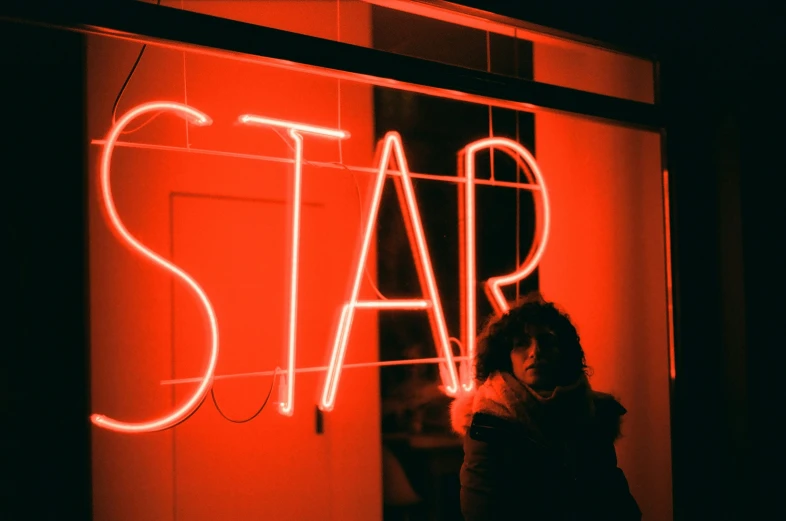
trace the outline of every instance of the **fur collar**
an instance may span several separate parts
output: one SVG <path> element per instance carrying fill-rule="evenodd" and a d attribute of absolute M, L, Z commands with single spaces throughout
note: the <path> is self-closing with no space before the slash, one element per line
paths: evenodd
<path fill-rule="evenodd" d="M 570 386 L 557 388 L 549 397 L 540 395 L 508 373 L 494 373 L 474 391 L 460 395 L 452 402 L 450 412 L 452 429 L 461 436 L 465 436 L 475 413 L 485 413 L 514 422 L 525 424 L 530 432 L 544 436 L 549 436 L 544 431 L 552 417 L 577 422 L 589 421 L 595 423 L 613 441 L 620 437 L 621 418 L 627 412 L 620 403 L 610 395 L 592 390 L 586 378 L 582 378 Z"/>

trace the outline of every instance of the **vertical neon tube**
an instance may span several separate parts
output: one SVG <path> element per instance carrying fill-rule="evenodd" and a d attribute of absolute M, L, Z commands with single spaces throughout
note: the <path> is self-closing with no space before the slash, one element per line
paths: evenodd
<path fill-rule="evenodd" d="M 462 152 L 465 162 L 464 169 L 466 178 L 465 199 L 466 224 L 464 228 L 465 256 L 466 311 L 465 315 L 466 345 L 469 364 L 473 364 L 476 350 L 477 307 L 476 298 L 477 277 L 475 260 L 476 254 L 475 160 L 478 152 L 485 149 L 500 148 L 523 166 L 525 172 L 531 172 L 531 182 L 536 184 L 541 195 L 536 201 L 537 225 L 535 238 L 527 258 L 513 273 L 492 277 L 486 282 L 485 289 L 491 303 L 497 314 L 507 313 L 510 308 L 501 288 L 519 282 L 528 276 L 535 270 L 541 259 L 546 247 L 551 223 L 549 198 L 545 182 L 536 160 L 528 150 L 517 142 L 506 138 L 487 138 L 468 144 Z M 461 383 L 464 390 L 469 391 L 474 387 L 474 375 L 472 371 L 466 371 L 465 381 Z"/>
<path fill-rule="evenodd" d="M 475 162 L 474 157 L 475 151 L 471 149 L 466 155 L 467 162 L 465 169 L 466 180 L 465 195 L 465 235 L 464 239 L 465 247 L 465 257 L 464 264 L 466 268 L 466 304 L 467 308 L 465 316 L 466 343 L 465 347 L 468 360 L 465 364 L 468 369 L 462 372 L 463 379 L 462 386 L 463 390 L 469 392 L 474 388 L 474 359 L 476 348 L 477 316 L 476 259 L 476 247 L 475 243 L 476 235 L 475 210 L 476 206 L 475 199 Z"/>
<path fill-rule="evenodd" d="M 303 134 L 340 139 L 349 138 L 349 132 L 255 115 L 247 114 L 239 117 L 239 121 L 244 124 L 287 129 L 289 137 L 294 141 L 295 147 L 294 173 L 292 197 L 289 297 L 287 319 L 286 362 L 286 375 L 283 388 L 283 398 L 278 407 L 279 414 L 290 416 L 294 415 L 295 386 L 297 346 L 298 304 L 301 230 L 302 198 Z"/>
<path fill-rule="evenodd" d="M 186 285 L 194 294 L 206 312 L 210 329 L 209 350 L 209 361 L 198 387 L 184 404 L 171 413 L 156 419 L 144 422 L 126 422 L 114 419 L 102 414 L 93 414 L 90 419 L 96 426 L 114 431 L 128 433 L 139 433 L 160 431 L 176 426 L 190 416 L 201 403 L 212 384 L 219 352 L 218 326 L 214 310 L 205 292 L 193 278 L 177 266 L 152 251 L 134 237 L 126 228 L 119 216 L 115 206 L 111 188 L 111 162 L 113 150 L 122 131 L 131 121 L 144 114 L 152 112 L 171 112 L 183 118 L 188 122 L 201 126 L 211 125 L 212 121 L 207 115 L 189 106 L 172 102 L 150 102 L 135 107 L 120 118 L 110 130 L 106 139 L 100 161 L 100 199 L 110 228 L 124 245 L 151 262 L 169 272 Z"/>
<path fill-rule="evenodd" d="M 663 171 L 663 197 L 664 219 L 665 254 L 666 268 L 667 290 L 667 309 L 668 313 L 667 322 L 669 334 L 669 373 L 672 380 L 676 379 L 675 341 L 674 334 L 674 312 L 673 289 L 671 235 L 671 227 L 669 185 L 669 170 L 664 168 Z"/>
<path fill-rule="evenodd" d="M 291 416 L 294 411 L 295 371 L 297 338 L 298 308 L 297 304 L 299 276 L 299 254 L 301 223 L 302 173 L 303 137 L 295 130 L 290 130 L 289 134 L 295 143 L 295 168 L 292 201 L 291 269 L 290 278 L 288 325 L 288 332 L 286 388 L 285 400 L 279 404 L 279 412 L 284 415 Z"/>

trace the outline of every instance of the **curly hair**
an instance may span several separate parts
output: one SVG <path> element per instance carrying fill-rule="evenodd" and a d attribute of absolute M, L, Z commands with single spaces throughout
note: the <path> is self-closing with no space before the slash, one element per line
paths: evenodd
<path fill-rule="evenodd" d="M 529 345 L 531 338 L 540 332 L 547 331 L 555 336 L 561 356 L 561 363 L 556 376 L 558 385 L 566 385 L 576 381 L 581 375 L 588 375 L 588 368 L 578 332 L 567 314 L 563 313 L 554 303 L 543 300 L 539 294 L 530 294 L 514 306 L 504 315 L 490 317 L 478 339 L 475 363 L 475 378 L 481 384 L 494 372 L 512 372 L 510 353 L 516 347 Z"/>

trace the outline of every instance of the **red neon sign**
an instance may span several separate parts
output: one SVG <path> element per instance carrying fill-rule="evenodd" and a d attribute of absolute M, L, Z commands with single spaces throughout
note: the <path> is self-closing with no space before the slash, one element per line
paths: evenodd
<path fill-rule="evenodd" d="M 460 153 L 464 160 L 460 163 L 466 187 L 463 201 L 466 211 L 464 274 L 467 290 L 464 303 L 467 365 L 462 367 L 460 379 L 455 364 L 444 314 L 410 173 L 400 135 L 390 131 L 380 143 L 376 175 L 362 236 L 350 293 L 340 312 L 340 318 L 333 337 L 329 363 L 318 406 L 327 412 L 334 407 L 354 317 L 356 310 L 420 310 L 428 313 L 435 344 L 441 357 L 440 370 L 444 391 L 451 395 L 473 389 L 474 378 L 470 369 L 475 352 L 476 313 L 475 224 L 475 184 L 476 153 L 486 149 L 500 149 L 518 162 L 541 197 L 536 199 L 537 227 L 535 240 L 525 261 L 515 272 L 490 278 L 485 285 L 487 296 L 498 314 L 510 310 L 501 288 L 518 282 L 532 273 L 539 263 L 546 246 L 550 224 L 550 209 L 545 183 L 535 160 L 529 151 L 517 142 L 503 138 L 487 138 L 469 144 Z M 112 152 L 122 131 L 133 119 L 150 112 L 172 112 L 192 123 L 203 126 L 213 123 L 208 116 L 189 106 L 171 102 L 153 102 L 139 105 L 120 118 L 110 130 L 105 141 L 100 164 L 101 202 L 110 228 L 122 242 L 134 252 L 173 274 L 190 288 L 206 311 L 211 333 L 209 361 L 198 387 L 187 401 L 172 413 L 151 421 L 136 423 L 122 422 L 97 413 L 90 417 L 96 426 L 116 431 L 134 433 L 158 431 L 176 426 L 195 411 L 211 387 L 218 358 L 218 326 L 211 303 L 197 282 L 180 268 L 153 252 L 129 233 L 118 216 L 112 195 L 110 180 Z M 424 298 L 359 301 L 360 286 L 367 261 L 385 182 L 389 176 L 393 176 Z M 288 302 L 285 379 L 278 410 L 281 414 L 292 415 L 294 411 L 297 344 L 298 290 L 300 260 L 303 146 L 304 135 L 346 140 L 350 134 L 345 131 L 247 114 L 238 117 L 241 124 L 285 129 L 295 145 L 292 203 L 291 258 Z M 388 168 L 395 161 L 396 170 Z"/>

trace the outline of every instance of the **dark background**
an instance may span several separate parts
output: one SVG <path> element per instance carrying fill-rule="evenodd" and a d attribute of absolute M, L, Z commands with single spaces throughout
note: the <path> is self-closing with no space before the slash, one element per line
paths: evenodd
<path fill-rule="evenodd" d="M 650 51 L 661 60 L 661 99 L 665 107 L 673 225 L 672 236 L 676 303 L 677 378 L 672 391 L 675 519 L 778 519 L 783 513 L 784 432 L 778 428 L 783 403 L 780 382 L 784 346 L 784 243 L 786 236 L 783 193 L 784 103 L 782 99 L 786 19 L 783 2 L 628 2 L 606 0 L 589 2 L 476 2 L 475 6 L 590 37 Z M 84 121 L 83 46 L 79 35 L 0 22 L 0 171 L 3 177 L 2 199 L 4 330 L 0 385 L 2 416 L 0 519 L 90 519 L 86 255 Z"/>

